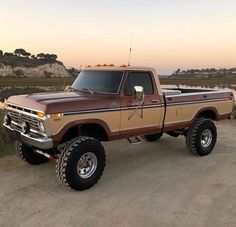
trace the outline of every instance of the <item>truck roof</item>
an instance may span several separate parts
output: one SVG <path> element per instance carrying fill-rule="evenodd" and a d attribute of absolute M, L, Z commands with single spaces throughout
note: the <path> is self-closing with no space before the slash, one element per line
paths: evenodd
<path fill-rule="evenodd" d="M 153 68 L 149 67 L 133 66 L 100 66 L 96 67 L 88 67 L 81 69 L 87 71 L 96 70 L 101 71 L 99 70 L 112 71 L 134 71 L 132 70 L 139 71 L 151 71 L 155 73 L 153 74 L 156 74 L 156 70 Z"/>

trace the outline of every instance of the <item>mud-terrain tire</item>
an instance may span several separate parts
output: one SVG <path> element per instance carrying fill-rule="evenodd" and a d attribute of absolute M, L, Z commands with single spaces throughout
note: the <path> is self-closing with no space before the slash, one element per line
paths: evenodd
<path fill-rule="evenodd" d="M 33 149 L 22 142 L 20 141 L 16 141 L 16 150 L 20 158 L 24 161 L 28 163 L 33 165 L 37 165 L 48 162 L 49 160 L 48 158 L 35 152 L 34 151 Z"/>
<path fill-rule="evenodd" d="M 162 137 L 163 133 L 158 133 L 154 134 L 146 135 L 144 137 L 147 141 L 152 142 L 157 141 Z"/>
<path fill-rule="evenodd" d="M 186 137 L 186 143 L 187 147 L 191 153 L 201 156 L 205 156 L 211 153 L 216 143 L 217 139 L 217 130 L 215 125 L 214 122 L 209 119 L 201 118 L 199 118 L 194 122 L 190 128 Z"/>
<path fill-rule="evenodd" d="M 100 142 L 94 138 L 82 136 L 73 139 L 64 147 L 59 156 L 56 166 L 56 170 L 57 176 L 60 182 L 69 187 L 75 190 L 79 190 L 80 191 L 88 189 L 94 185 L 99 180 L 103 173 L 105 166 L 106 162 L 106 158 L 104 149 Z"/>

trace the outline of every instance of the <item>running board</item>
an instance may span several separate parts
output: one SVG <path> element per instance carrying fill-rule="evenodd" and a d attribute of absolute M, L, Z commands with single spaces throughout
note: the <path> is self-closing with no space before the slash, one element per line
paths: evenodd
<path fill-rule="evenodd" d="M 133 145 L 141 144 L 143 142 L 137 137 L 131 137 L 135 139 L 133 141 L 131 138 L 127 138 L 128 141 Z"/>

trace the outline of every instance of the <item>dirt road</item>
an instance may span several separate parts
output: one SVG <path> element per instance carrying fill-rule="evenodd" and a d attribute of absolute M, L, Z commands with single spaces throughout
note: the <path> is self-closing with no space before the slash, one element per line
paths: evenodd
<path fill-rule="evenodd" d="M 103 176 L 97 185 L 89 190 L 82 192 L 72 191 L 59 184 L 55 175 L 54 163 L 49 163 L 38 166 L 30 166 L 22 162 L 15 156 L 8 156 L 0 159 L 0 226 L 89 226 L 123 226 L 143 226 L 147 227 L 154 226 L 192 226 L 220 226 L 235 226 L 236 220 L 236 121 L 226 121 L 218 125 L 218 142 L 213 154 L 202 158 L 189 154 L 185 147 L 184 138 L 173 138 L 165 135 L 159 142 L 151 143 L 145 142 L 140 145 L 131 145 L 124 140 L 104 144 L 107 152 L 107 165 Z"/>

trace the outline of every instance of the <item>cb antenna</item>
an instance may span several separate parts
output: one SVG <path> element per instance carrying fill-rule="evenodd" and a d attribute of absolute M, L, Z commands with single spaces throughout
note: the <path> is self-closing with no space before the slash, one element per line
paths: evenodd
<path fill-rule="evenodd" d="M 133 33 L 131 33 L 130 43 L 129 56 L 128 62 L 128 66 L 130 66 L 131 55 L 132 51 L 133 37 Z"/>

